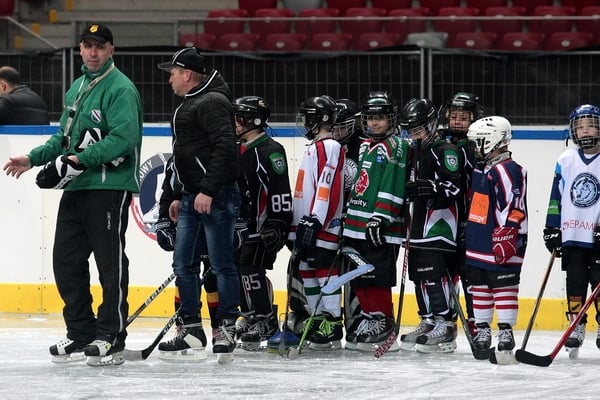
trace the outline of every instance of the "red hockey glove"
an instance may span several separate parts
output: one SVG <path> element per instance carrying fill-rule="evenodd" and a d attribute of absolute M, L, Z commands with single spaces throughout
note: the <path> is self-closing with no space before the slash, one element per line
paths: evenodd
<path fill-rule="evenodd" d="M 513 256 L 517 253 L 517 242 L 518 230 L 514 227 L 499 227 L 494 229 L 492 236 L 492 250 L 494 254 L 496 263 L 500 264 L 504 264 Z"/>

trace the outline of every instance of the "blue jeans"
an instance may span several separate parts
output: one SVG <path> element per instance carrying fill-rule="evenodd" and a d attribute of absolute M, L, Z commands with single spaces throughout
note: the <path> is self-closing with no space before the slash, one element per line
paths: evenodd
<path fill-rule="evenodd" d="M 211 266 L 211 270 L 217 279 L 217 289 L 219 301 L 217 312 L 217 320 L 236 318 L 239 314 L 240 291 L 238 271 L 234 263 L 233 239 L 234 223 L 239 212 L 240 202 L 240 195 L 236 183 L 224 186 L 220 193 L 212 199 L 211 214 L 200 214 L 194 210 L 194 203 L 195 195 L 183 193 L 177 226 L 176 240 L 173 258 L 173 268 L 181 300 L 180 313 L 185 322 L 197 318 L 200 310 L 199 291 L 198 285 L 200 269 L 199 260 L 203 250 L 207 249 Z"/>

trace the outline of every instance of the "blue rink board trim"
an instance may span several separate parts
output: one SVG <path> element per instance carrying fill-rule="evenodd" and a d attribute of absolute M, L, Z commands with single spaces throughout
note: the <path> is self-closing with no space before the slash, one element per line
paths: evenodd
<path fill-rule="evenodd" d="M 512 131 L 512 139 L 533 140 L 565 140 L 568 136 L 568 129 L 557 127 L 554 129 L 532 127 L 530 128 L 518 128 Z M 30 125 L 25 126 L 21 125 L 0 125 L 0 135 L 50 135 L 55 133 L 58 129 L 58 125 Z M 272 126 L 268 131 L 269 135 L 276 137 L 301 137 L 302 135 L 295 126 Z M 171 132 L 170 127 L 166 126 L 144 126 L 144 136 L 150 136 L 159 137 L 164 136 L 171 137 Z"/>

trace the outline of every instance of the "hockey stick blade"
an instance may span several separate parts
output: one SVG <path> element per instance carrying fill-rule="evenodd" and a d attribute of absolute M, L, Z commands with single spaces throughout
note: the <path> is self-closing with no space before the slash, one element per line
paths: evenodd
<path fill-rule="evenodd" d="M 517 349 L 515 355 L 516 360 L 523 363 L 543 367 L 548 367 L 552 363 L 553 359 L 550 355 L 543 356 L 537 355 L 522 349 Z"/>
<path fill-rule="evenodd" d="M 500 365 L 512 365 L 517 363 L 514 353 L 511 351 L 498 351 L 494 348 L 490 349 L 489 359 L 490 363 Z"/>
<path fill-rule="evenodd" d="M 374 354 L 375 358 L 379 358 L 386 354 L 387 352 L 392 346 L 396 340 L 397 336 L 396 332 L 393 331 L 389 337 L 380 345 L 375 348 Z"/>
<path fill-rule="evenodd" d="M 330 278 L 326 285 L 321 288 L 321 292 L 328 295 L 333 293 L 347 283 L 356 278 L 374 270 L 374 266 L 371 264 L 362 264 L 357 266 L 357 268 L 346 273 L 336 277 Z"/>
<path fill-rule="evenodd" d="M 366 261 L 360 254 L 357 250 L 350 246 L 344 246 L 341 250 L 341 254 L 352 261 L 353 262 L 358 266 L 365 265 L 372 265 Z"/>
<path fill-rule="evenodd" d="M 150 345 L 144 349 L 140 350 L 132 350 L 124 349 L 124 355 L 125 359 L 131 361 L 136 361 L 143 360 L 147 359 L 157 346 L 164 337 L 175 323 L 179 313 L 175 313 L 168 321 L 158 335 Z"/>

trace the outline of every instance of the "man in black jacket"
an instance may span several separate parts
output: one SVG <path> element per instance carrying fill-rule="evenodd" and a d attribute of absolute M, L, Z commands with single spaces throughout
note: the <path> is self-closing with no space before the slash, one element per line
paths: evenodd
<path fill-rule="evenodd" d="M 169 82 L 175 94 L 183 98 L 183 102 L 175 111 L 171 123 L 173 138 L 173 164 L 182 189 L 180 202 L 172 201 L 168 216 L 177 223 L 173 267 L 181 299 L 180 314 L 183 320 L 183 328 L 177 337 L 161 346 L 163 352 L 169 350 L 185 356 L 189 347 L 201 352 L 206 345 L 206 338 L 201 325 L 198 284 L 199 276 L 199 265 L 195 261 L 195 252 L 200 251 L 202 242 L 206 241 L 212 272 L 216 275 L 219 304 L 216 317 L 220 322 L 219 331 L 213 343 L 213 353 L 217 354 L 220 362 L 230 361 L 235 347 L 235 322 L 239 314 L 240 290 L 238 272 L 234 264 L 233 253 L 234 224 L 240 208 L 240 194 L 236 181 L 239 174 L 239 161 L 236 143 L 231 91 L 219 73 L 208 69 L 204 59 L 195 48 L 185 48 L 175 53 L 170 61 L 159 64 L 158 67 L 170 73 Z"/>
<path fill-rule="evenodd" d="M 21 83 L 19 72 L 15 68 L 8 66 L 2 66 L 0 69 L 0 124 L 11 125 L 49 125 L 48 107 L 42 98 L 27 86 Z"/>

